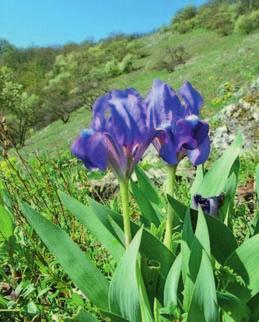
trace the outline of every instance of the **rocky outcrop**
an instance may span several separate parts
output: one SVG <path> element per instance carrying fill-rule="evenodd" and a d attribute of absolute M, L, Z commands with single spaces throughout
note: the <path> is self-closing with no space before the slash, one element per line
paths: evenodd
<path fill-rule="evenodd" d="M 251 85 L 246 94 L 243 94 L 237 103 L 229 105 L 223 108 L 217 115 L 212 118 L 212 121 L 216 122 L 221 125 L 211 132 L 212 141 L 213 147 L 219 150 L 224 150 L 234 139 L 237 133 L 240 132 L 244 135 L 244 149 L 258 149 L 259 141 L 259 78 L 257 78 Z"/>

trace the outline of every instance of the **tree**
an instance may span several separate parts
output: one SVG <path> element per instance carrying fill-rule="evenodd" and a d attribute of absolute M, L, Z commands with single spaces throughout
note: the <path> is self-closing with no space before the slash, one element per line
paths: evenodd
<path fill-rule="evenodd" d="M 36 107 L 38 103 L 38 97 L 35 95 L 30 95 L 23 90 L 23 86 L 15 81 L 14 76 L 12 70 L 6 67 L 0 67 L 0 117 L 6 116 L 8 126 L 10 130 L 10 134 L 16 144 L 18 142 L 22 147 L 25 142 L 27 132 L 34 123 L 37 114 L 35 113 Z"/>

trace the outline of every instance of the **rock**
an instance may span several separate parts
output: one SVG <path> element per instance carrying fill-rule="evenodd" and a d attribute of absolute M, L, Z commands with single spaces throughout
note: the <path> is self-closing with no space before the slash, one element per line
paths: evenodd
<path fill-rule="evenodd" d="M 239 100 L 236 104 L 231 104 L 225 107 L 215 116 L 212 119 L 218 122 L 219 120 L 222 125 L 216 129 L 211 131 L 211 135 L 213 147 L 221 151 L 225 149 L 228 145 L 232 143 L 237 133 L 240 132 L 244 135 L 244 149 L 254 149 L 258 150 L 259 140 L 259 125 L 258 127 L 259 119 L 259 76 L 250 86 L 247 90 L 245 94 Z"/>

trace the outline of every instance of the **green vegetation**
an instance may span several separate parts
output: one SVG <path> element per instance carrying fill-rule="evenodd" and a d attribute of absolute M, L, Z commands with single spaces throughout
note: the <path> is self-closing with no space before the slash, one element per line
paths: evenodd
<path fill-rule="evenodd" d="M 258 21 L 257 1 L 252 1 L 249 7 L 240 2 L 229 5 L 223 0 L 197 8 L 189 7 L 180 11 L 173 20 L 172 25 L 145 36 L 137 35 L 127 36 L 118 34 L 98 43 L 87 42 L 80 44 L 69 44 L 59 48 L 37 48 L 19 49 L 4 40 L 0 42 L 0 116 L 5 116 L 14 142 L 22 146 L 27 141 L 25 151 L 32 151 L 39 143 L 43 149 L 48 150 L 48 145 L 59 146 L 65 131 L 73 134 L 88 124 L 90 108 L 97 97 L 112 88 L 134 87 L 143 94 L 148 90 L 148 86 L 154 78 L 161 78 L 177 89 L 186 78 L 204 94 L 206 107 L 203 111 L 205 116 L 212 116 L 222 104 L 220 87 L 228 81 L 235 90 L 257 76 L 259 68 L 257 59 L 259 52 L 257 27 Z M 180 33 L 175 26 L 182 26 L 192 20 L 205 21 L 216 24 L 215 16 L 221 13 L 227 15 L 229 11 L 236 14 L 234 20 L 237 25 L 230 27 L 238 32 L 229 32 L 226 37 L 217 32 L 217 27 L 208 27 L 204 24 L 198 24 L 186 33 Z M 227 29 L 230 19 L 221 17 L 217 25 Z M 44 127 L 43 133 L 33 134 Z M 84 111 L 85 122 L 81 119 Z M 44 137 L 44 145 L 39 142 Z M 21 114 L 21 109 L 26 112 Z"/>
<path fill-rule="evenodd" d="M 68 321 L 84 309 L 78 316 L 78 321 L 96 321 L 88 313 L 101 320 L 95 296 L 86 298 L 88 283 L 74 283 L 65 272 L 71 272 L 65 262 L 65 271 L 49 251 L 29 224 L 27 218 L 35 229 L 41 221 L 41 229 L 46 223 L 51 231 L 54 223 L 67 233 L 98 269 L 109 283 L 117 275 L 113 285 L 112 296 L 117 297 L 116 284 L 123 283 L 120 271 L 114 274 L 122 247 L 116 236 L 116 249 L 104 247 L 98 237 L 103 241 L 102 230 L 96 223 L 100 224 L 95 212 L 87 213 L 89 219 L 81 224 L 82 218 L 70 204 L 68 195 L 89 206 L 89 197 L 109 207 L 114 212 L 104 213 L 108 221 L 99 226 L 107 226 L 120 235 L 120 222 L 113 221 L 113 214 L 121 211 L 121 202 L 118 192 L 118 186 L 113 178 L 106 181 L 107 173 L 89 172 L 70 154 L 70 145 L 80 131 L 88 126 L 91 120 L 92 105 L 96 98 L 111 89 L 134 87 L 145 96 L 154 78 L 159 78 L 177 88 L 187 79 L 204 95 L 205 103 L 202 112 L 204 118 L 214 116 L 224 105 L 237 101 L 235 93 L 256 78 L 259 73 L 259 63 L 258 0 L 242 0 L 238 1 L 216 0 L 198 8 L 188 7 L 180 11 L 172 20 L 172 24 L 146 35 L 114 35 L 97 43 L 89 41 L 79 44 L 70 43 L 56 48 L 17 48 L 5 40 L 0 40 L 0 153 L 0 300 L 0 321 L 10 322 L 31 321 Z M 226 186 L 221 183 L 209 185 L 212 193 L 228 192 L 226 202 L 219 219 L 224 220 L 235 246 L 243 244 L 249 237 L 258 238 L 258 224 L 256 210 L 258 199 L 254 193 L 256 165 L 259 161 L 256 154 L 249 152 L 240 156 L 225 176 Z M 148 232 L 162 242 L 164 233 L 163 223 L 158 225 L 149 222 L 150 203 L 145 203 L 140 195 L 148 200 L 159 196 L 159 204 L 151 211 L 165 215 L 168 201 L 161 180 L 148 185 L 148 192 L 140 190 L 148 183 L 141 175 L 141 169 L 148 173 L 161 173 L 162 178 L 166 170 L 162 160 L 151 163 L 148 158 L 142 161 L 136 178 L 140 181 L 131 184 L 130 214 L 136 228 L 144 223 Z M 245 282 L 235 271 L 235 259 L 229 261 L 231 269 L 219 259 L 228 251 L 228 244 L 222 245 L 217 231 L 214 236 L 209 226 L 209 238 L 215 238 L 221 247 L 219 251 L 211 244 L 213 274 L 221 290 L 231 282 L 236 289 Z M 180 244 L 183 220 L 181 216 L 183 207 L 189 206 L 193 181 L 192 171 L 188 164 L 187 169 L 177 171 L 175 197 L 180 203 L 172 203 L 180 220 L 173 234 L 175 245 Z M 253 312 L 257 316 L 256 306 L 259 300 L 257 294 L 242 306 L 235 296 L 233 309 L 236 321 L 256 321 L 257 317 L 249 319 L 248 312 Z M 172 306 L 172 298 L 168 292 L 162 311 L 163 321 L 180 320 L 185 308 Z M 228 303 L 234 298 L 224 293 L 216 295 L 219 303 Z M 214 150 L 205 168 L 210 169 L 219 155 Z M 25 208 L 21 209 L 21 203 L 28 203 L 33 209 Z M 59 240 L 53 233 L 52 247 Z M 216 127 L 220 125 L 217 119 L 210 127 Z M 202 261 L 205 268 L 210 267 L 207 260 Z M 39 234 L 46 244 L 42 230 L 38 230 Z M 215 180 L 222 179 L 223 169 Z M 213 191 L 221 184 L 221 191 Z M 206 231 L 207 227 L 202 221 L 201 226 Z M 198 238 L 202 244 L 203 240 L 197 231 Z M 98 303 L 106 300 L 97 298 Z M 61 230 L 55 230 L 58 237 Z M 177 296 L 182 299 L 181 291 Z M 208 187 L 203 185 L 203 191 Z"/>
<path fill-rule="evenodd" d="M 153 79 L 160 78 L 169 83 L 175 88 L 179 87 L 186 78 L 193 83 L 203 94 L 205 98 L 205 105 L 203 112 L 205 116 L 213 116 L 221 107 L 234 99 L 233 95 L 239 88 L 255 78 L 258 73 L 258 61 L 259 49 L 257 32 L 247 36 L 234 34 L 226 37 L 222 37 L 213 32 L 200 29 L 184 35 L 179 34 L 175 34 L 170 31 L 162 32 L 158 32 L 145 37 L 134 40 L 143 51 L 145 50 L 146 57 L 135 59 L 133 65 L 135 70 L 106 80 L 105 85 L 96 88 L 96 96 L 105 89 L 112 88 L 120 88 L 133 87 L 137 89 L 144 95 L 147 91 Z M 93 97 L 88 98 L 87 91 L 84 96 L 87 103 L 82 107 L 70 114 L 69 121 L 65 124 L 61 119 L 49 125 L 42 130 L 36 132 L 31 130 L 33 134 L 27 141 L 23 151 L 27 153 L 37 150 L 49 153 L 57 153 L 67 148 L 73 139 L 79 132 L 89 124 L 90 118 L 90 105 L 93 101 Z M 186 54 L 186 63 L 181 65 L 176 66 L 174 72 L 169 72 L 165 69 L 157 70 L 157 64 L 165 54 L 168 48 L 175 48 L 182 45 Z M 230 84 L 231 90 L 226 97 L 226 92 L 222 93 L 222 85 L 226 83 Z M 46 99 L 49 98 L 46 91 Z"/>
<path fill-rule="evenodd" d="M 198 8 L 191 6 L 184 8 L 178 12 L 172 21 L 172 29 L 181 33 L 186 33 L 198 28 L 204 28 L 209 30 L 213 30 L 223 36 L 226 36 L 234 32 L 248 34 L 259 28 L 258 21 L 258 16 L 259 4 L 258 0 L 218 0 L 214 0 Z"/>

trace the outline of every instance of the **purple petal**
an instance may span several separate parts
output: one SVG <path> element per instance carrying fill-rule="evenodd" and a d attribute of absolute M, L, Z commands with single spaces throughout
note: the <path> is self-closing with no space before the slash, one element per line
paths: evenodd
<path fill-rule="evenodd" d="M 82 132 L 80 136 L 76 139 L 72 145 L 71 150 L 74 155 L 81 160 L 82 160 L 85 166 L 90 169 L 94 169 L 98 168 L 101 170 L 105 170 L 107 167 L 107 152 L 106 148 L 104 144 L 104 138 L 102 134 L 98 132 L 95 132 L 91 129 L 87 129 Z"/>
<path fill-rule="evenodd" d="M 133 146 L 134 144 L 142 141 L 144 136 L 146 136 L 147 130 L 146 109 L 143 100 L 136 90 L 132 89 L 128 89 L 124 90 L 114 90 L 97 100 L 94 105 L 94 112 L 92 124 L 93 129 L 107 132 L 120 144 L 124 146 Z"/>
<path fill-rule="evenodd" d="M 178 149 L 180 150 L 182 147 L 186 149 L 194 149 L 198 147 L 208 135 L 209 130 L 209 126 L 206 122 L 202 121 L 195 115 L 191 115 L 182 120 L 177 121 L 174 131 L 175 131 L 175 136 L 178 143 Z"/>
<path fill-rule="evenodd" d="M 198 165 L 204 163 L 208 158 L 210 151 L 210 141 L 208 136 L 204 138 L 204 140 L 199 145 L 196 149 L 188 150 L 186 150 L 188 156 L 193 165 Z"/>
<path fill-rule="evenodd" d="M 149 122 L 149 124 L 155 128 L 159 127 L 163 124 L 169 124 L 173 123 L 177 119 L 185 116 L 185 111 L 176 93 L 170 86 L 163 82 L 159 80 L 154 80 L 152 88 L 147 97 L 145 101 L 147 103 Z"/>
<path fill-rule="evenodd" d="M 173 135 L 170 128 L 168 128 L 164 130 L 161 130 L 159 135 L 154 139 L 153 144 L 159 153 L 160 157 L 166 162 L 171 165 L 175 165 L 178 163 L 177 152 L 177 144 Z"/>
<path fill-rule="evenodd" d="M 192 84 L 186 81 L 178 91 L 178 94 L 182 99 L 186 106 L 187 112 L 187 114 L 194 114 L 198 116 L 201 108 L 203 104 L 203 98 L 197 90 L 193 88 Z"/>
<path fill-rule="evenodd" d="M 96 169 L 105 170 L 109 164 L 119 177 L 124 177 L 126 172 L 127 163 L 125 155 L 123 152 L 122 147 L 117 145 L 117 144 L 109 134 L 105 134 L 100 132 L 96 132 L 91 129 L 83 131 L 79 137 L 74 142 L 71 149 L 73 154 L 78 158 L 83 161 L 84 165 L 89 169 Z"/>

